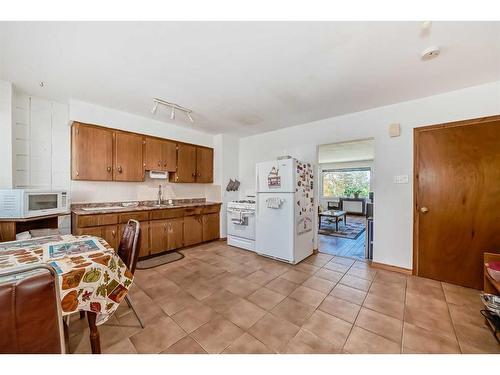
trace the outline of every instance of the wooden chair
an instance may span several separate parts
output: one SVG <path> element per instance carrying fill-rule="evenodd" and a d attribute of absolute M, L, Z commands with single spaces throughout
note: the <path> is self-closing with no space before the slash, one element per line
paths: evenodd
<path fill-rule="evenodd" d="M 135 271 L 140 251 L 141 237 L 141 232 L 140 223 L 136 220 L 130 219 L 127 223 L 124 229 L 117 252 L 118 255 L 133 275 Z M 137 318 L 142 328 L 144 328 L 144 325 L 133 304 L 129 294 L 127 294 L 125 298 L 128 305 L 133 311 Z"/>
<path fill-rule="evenodd" d="M 37 264 L 8 271 L 0 272 L 0 353 L 23 354 L 62 354 L 66 353 L 62 319 L 61 304 L 57 274 L 53 268 L 45 264 Z"/>

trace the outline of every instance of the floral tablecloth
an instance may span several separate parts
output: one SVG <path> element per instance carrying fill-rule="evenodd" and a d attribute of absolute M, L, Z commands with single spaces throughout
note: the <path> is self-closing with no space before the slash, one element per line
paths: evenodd
<path fill-rule="evenodd" d="M 91 311 L 97 313 L 97 324 L 102 324 L 112 315 L 126 295 L 133 280 L 133 276 L 111 246 L 103 238 L 88 236 L 58 235 L 25 240 L 0 243 L 0 271 L 37 263 L 45 263 L 50 265 L 58 272 L 62 311 L 64 316 L 77 311 Z"/>

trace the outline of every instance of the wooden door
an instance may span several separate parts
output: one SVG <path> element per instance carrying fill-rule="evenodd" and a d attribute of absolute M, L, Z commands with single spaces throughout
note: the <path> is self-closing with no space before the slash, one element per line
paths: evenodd
<path fill-rule="evenodd" d="M 143 152 L 143 143 L 142 136 L 137 134 L 124 133 L 120 132 L 115 132 L 115 155 L 114 162 L 115 166 L 114 171 L 114 181 L 144 181 Z"/>
<path fill-rule="evenodd" d="M 113 180 L 112 168 L 113 164 L 113 132 L 109 130 L 76 123 L 72 124 L 72 147 L 71 151 L 72 175 L 72 180 Z"/>
<path fill-rule="evenodd" d="M 183 247 L 184 229 L 184 218 L 176 218 L 174 219 L 169 219 L 168 222 L 167 236 L 168 238 L 168 250 L 172 250 L 177 249 Z"/>
<path fill-rule="evenodd" d="M 163 165 L 162 161 L 163 157 L 163 141 L 155 138 L 147 137 L 146 136 L 145 141 L 144 161 L 145 165 L 144 170 L 163 170 Z"/>
<path fill-rule="evenodd" d="M 162 167 L 164 171 L 175 172 L 177 167 L 177 145 L 175 142 L 167 141 L 162 141 Z"/>
<path fill-rule="evenodd" d="M 117 250 L 118 246 L 118 241 L 119 237 L 118 230 L 118 226 L 116 225 L 110 225 L 101 227 L 101 237 L 115 250 Z"/>
<path fill-rule="evenodd" d="M 417 275 L 477 289 L 482 288 L 483 252 L 500 252 L 500 116 L 415 129 L 415 229 L 414 269 Z"/>
<path fill-rule="evenodd" d="M 203 215 L 203 241 L 209 241 L 219 239 L 220 235 L 219 213 L 212 213 Z"/>
<path fill-rule="evenodd" d="M 151 255 L 166 251 L 168 248 L 168 237 L 167 233 L 168 225 L 168 220 L 151 220 L 150 223 L 150 253 Z"/>
<path fill-rule="evenodd" d="M 197 147 L 196 154 L 196 182 L 203 183 L 213 183 L 213 149 L 204 147 Z"/>
<path fill-rule="evenodd" d="M 183 230 L 184 234 L 184 246 L 188 246 L 196 244 L 202 242 L 203 238 L 203 234 L 202 217 L 201 215 L 197 215 L 193 216 L 188 216 L 184 217 L 184 226 Z"/>
<path fill-rule="evenodd" d="M 173 182 L 187 183 L 191 183 L 196 181 L 196 146 L 185 144 L 178 144 L 177 157 L 177 170 L 174 177 Z"/>
<path fill-rule="evenodd" d="M 149 255 L 150 255 L 149 232 L 149 222 L 147 221 L 140 221 L 141 236 L 139 256 L 140 257 L 145 257 Z M 122 224 L 121 223 L 119 233 L 120 231 L 120 239 L 121 241 L 126 224 Z"/>

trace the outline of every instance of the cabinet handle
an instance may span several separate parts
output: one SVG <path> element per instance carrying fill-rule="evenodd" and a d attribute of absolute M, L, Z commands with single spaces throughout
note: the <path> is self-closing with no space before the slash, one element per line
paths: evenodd
<path fill-rule="evenodd" d="M 196 172 L 193 172 L 192 175 L 192 177 L 196 177 Z"/>
<path fill-rule="evenodd" d="M 179 178 L 180 177 L 176 176 L 176 181 L 180 180 L 179 179 Z"/>
<path fill-rule="evenodd" d="M 112 232 L 112 236 L 115 237 L 116 237 L 116 233 L 114 229 Z"/>
<path fill-rule="evenodd" d="M 117 169 L 119 173 L 122 173 L 123 170 L 121 166 L 117 166 L 119 167 Z"/>
<path fill-rule="evenodd" d="M 160 168 L 161 164 L 161 161 L 158 161 L 158 165 Z"/>
<path fill-rule="evenodd" d="M 109 174 L 112 170 L 112 167 L 110 166 L 107 167 L 107 171 Z"/>
<path fill-rule="evenodd" d="M 197 176 L 200 177 L 201 176 L 200 172 L 197 172 Z"/>

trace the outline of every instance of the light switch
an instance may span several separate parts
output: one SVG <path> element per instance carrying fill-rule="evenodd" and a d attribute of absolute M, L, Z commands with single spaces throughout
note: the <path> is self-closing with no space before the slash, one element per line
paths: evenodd
<path fill-rule="evenodd" d="M 394 183 L 397 184 L 405 184 L 409 183 L 409 176 L 407 175 L 396 175 L 398 176 L 394 176 Z"/>
<path fill-rule="evenodd" d="M 399 137 L 401 133 L 400 124 L 398 123 L 392 123 L 394 124 L 390 124 L 389 129 L 389 133 L 390 137 Z"/>

